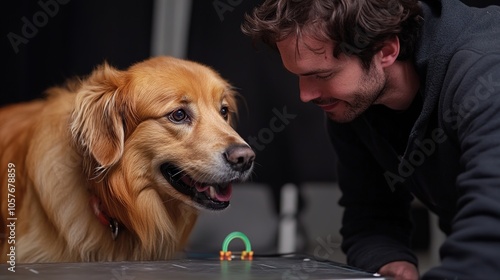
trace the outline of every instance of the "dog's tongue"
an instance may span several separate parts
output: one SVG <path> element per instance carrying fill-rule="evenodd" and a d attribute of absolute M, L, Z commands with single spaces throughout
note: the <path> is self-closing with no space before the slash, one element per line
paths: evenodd
<path fill-rule="evenodd" d="M 232 191 L 232 186 L 229 182 L 229 184 L 222 186 L 219 185 L 215 186 L 203 184 L 196 184 L 196 188 L 198 192 L 203 192 L 209 197 L 214 200 L 225 202 L 230 200 Z"/>
<path fill-rule="evenodd" d="M 230 200 L 232 192 L 232 185 L 233 184 L 229 183 L 227 185 L 220 187 L 215 188 L 216 192 L 215 193 L 215 197 L 220 201 L 225 202 Z"/>
<path fill-rule="evenodd" d="M 198 192 L 204 193 L 209 197 L 214 200 L 225 202 L 229 201 L 231 197 L 232 191 L 232 187 L 231 182 L 223 186 L 220 185 L 214 186 L 208 184 L 200 183 L 196 182 L 187 176 L 183 176 L 181 180 L 186 184 L 195 187 Z"/>
<path fill-rule="evenodd" d="M 209 190 L 210 185 L 199 183 L 195 183 L 195 185 L 194 185 L 196 188 L 198 192 L 205 192 L 208 188 Z"/>

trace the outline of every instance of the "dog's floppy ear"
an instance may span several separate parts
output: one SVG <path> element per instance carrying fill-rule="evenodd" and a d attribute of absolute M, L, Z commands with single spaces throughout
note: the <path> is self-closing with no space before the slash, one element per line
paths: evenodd
<path fill-rule="evenodd" d="M 72 134 L 77 144 L 99 164 L 98 169 L 105 169 L 118 161 L 122 156 L 124 145 L 124 128 L 121 111 L 124 107 L 121 101 L 124 98 L 120 95 L 124 82 L 123 72 L 122 72 L 104 63 L 103 65 L 94 70 L 88 78 L 82 81 L 82 85 L 78 91 L 76 97 L 75 108 L 73 112 L 71 127 Z"/>
<path fill-rule="evenodd" d="M 244 101 L 243 96 L 238 93 L 234 87 L 229 86 L 229 90 L 226 92 L 228 92 L 227 99 L 228 104 L 231 109 L 231 113 L 230 124 L 233 128 L 236 128 L 239 114 L 239 110 L 238 106 L 239 104 L 238 100 L 240 100 Z M 243 102 L 245 105 L 247 104 Z"/>

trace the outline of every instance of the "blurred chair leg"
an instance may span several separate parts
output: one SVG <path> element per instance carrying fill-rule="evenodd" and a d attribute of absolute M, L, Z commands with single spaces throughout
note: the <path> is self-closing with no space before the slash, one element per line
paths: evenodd
<path fill-rule="evenodd" d="M 298 199 L 299 195 L 297 185 L 290 183 L 283 185 L 281 192 L 280 214 L 280 218 L 278 238 L 278 253 L 282 254 L 291 253 L 296 251 L 297 235 L 297 229 Z"/>

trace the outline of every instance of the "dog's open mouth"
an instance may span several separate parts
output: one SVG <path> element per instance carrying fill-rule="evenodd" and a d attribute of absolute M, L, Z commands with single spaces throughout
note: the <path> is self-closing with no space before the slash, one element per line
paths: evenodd
<path fill-rule="evenodd" d="M 190 197 L 196 203 L 205 208 L 212 210 L 221 210 L 227 208 L 229 205 L 229 201 L 231 197 L 232 190 L 232 186 L 231 182 L 217 183 L 210 183 L 212 184 L 198 182 L 194 180 L 174 165 L 167 163 L 162 165 L 161 166 L 161 172 L 165 179 L 179 192 Z"/>

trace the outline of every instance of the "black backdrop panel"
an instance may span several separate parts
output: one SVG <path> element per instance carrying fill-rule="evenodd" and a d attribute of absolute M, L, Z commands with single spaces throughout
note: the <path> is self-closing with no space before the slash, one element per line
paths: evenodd
<path fill-rule="evenodd" d="M 2 91 L 0 105 L 40 97 L 43 90 L 50 86 L 62 83 L 66 78 L 90 73 L 93 68 L 105 60 L 116 67 L 123 68 L 148 57 L 150 52 L 151 20 L 153 5 L 153 0 L 109 0 L 105 1 L 93 0 L 44 0 L 40 1 L 25 0 L 3 1 L 1 5 L 2 35 L 1 41 L 2 69 Z"/>

